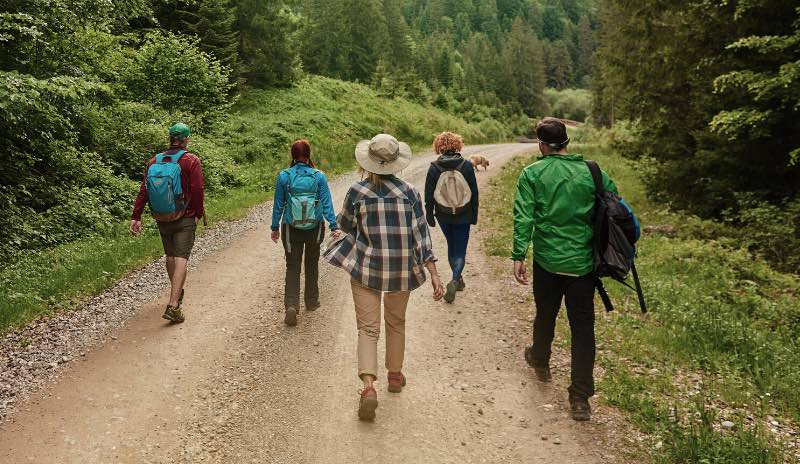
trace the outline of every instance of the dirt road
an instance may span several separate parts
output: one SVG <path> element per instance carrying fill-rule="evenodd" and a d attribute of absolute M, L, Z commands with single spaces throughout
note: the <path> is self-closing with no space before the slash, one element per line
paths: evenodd
<path fill-rule="evenodd" d="M 467 288 L 452 305 L 432 301 L 429 286 L 413 292 L 408 310 L 406 373 L 410 382 L 401 395 L 386 393 L 383 373 L 378 386 L 380 404 L 374 424 L 357 421 L 356 329 L 348 278 L 341 270 L 321 263 L 322 308 L 314 313 L 301 312 L 298 327 L 288 328 L 282 323 L 283 249 L 269 240 L 267 223 L 205 260 L 190 274 L 186 289 L 186 324 L 169 326 L 160 318 L 165 295 L 156 295 L 111 340 L 72 364 L 55 384 L 34 395 L 0 430 L 0 463 L 289 463 L 345 463 L 375 460 L 388 463 L 540 462 L 577 463 L 609 462 L 599 442 L 603 425 L 575 423 L 568 418 L 562 403 L 566 394 L 561 388 L 537 383 L 520 357 L 528 332 L 530 299 L 512 295 L 508 276 L 498 276 L 483 253 L 478 235 L 473 235 L 465 277 Z M 489 171 L 477 174 L 481 185 L 511 157 L 531 149 L 532 145 L 512 144 L 472 148 L 493 161 Z M 400 175 L 421 189 L 431 155 L 420 156 Z M 355 174 L 337 179 L 331 185 L 337 209 Z M 436 254 L 446 258 L 444 239 L 438 229 L 433 232 Z M 445 258 L 438 265 L 444 279 L 449 272 Z"/>

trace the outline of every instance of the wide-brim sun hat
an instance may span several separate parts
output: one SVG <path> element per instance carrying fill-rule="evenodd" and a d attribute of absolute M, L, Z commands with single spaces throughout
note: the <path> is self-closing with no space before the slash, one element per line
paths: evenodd
<path fill-rule="evenodd" d="M 394 174 L 404 169 L 411 163 L 412 157 L 412 152 L 410 148 L 406 143 L 400 142 L 394 137 L 388 134 L 378 134 L 370 140 L 364 140 L 358 143 L 355 150 L 355 157 L 359 165 L 366 171 L 381 175 Z"/>

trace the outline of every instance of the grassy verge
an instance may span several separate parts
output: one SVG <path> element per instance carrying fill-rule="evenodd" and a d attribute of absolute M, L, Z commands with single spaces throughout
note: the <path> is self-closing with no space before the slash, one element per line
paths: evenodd
<path fill-rule="evenodd" d="M 608 285 L 619 311 L 598 320 L 598 364 L 606 370 L 599 387 L 602 400 L 629 412 L 632 422 L 653 439 L 645 450 L 656 462 L 763 463 L 796 462 L 794 452 L 785 446 L 800 420 L 800 366 L 797 362 L 800 333 L 800 278 L 777 272 L 743 250 L 712 240 L 692 240 L 690 231 L 702 228 L 707 232 L 721 225 L 682 216 L 647 200 L 638 175 L 641 167 L 622 159 L 597 146 L 587 145 L 572 148 L 601 163 L 640 216 L 644 226 L 657 226 L 640 241 L 638 265 L 651 312 L 647 318 L 640 317 L 634 294 L 617 285 Z M 519 171 L 534 158 L 512 162 L 493 180 L 494 188 L 489 194 L 490 221 L 497 228 L 487 239 L 487 251 L 500 256 L 509 256 L 512 225 L 511 204 Z M 562 341 L 567 344 L 568 334 L 562 331 Z"/>
<path fill-rule="evenodd" d="M 418 150 L 430 145 L 435 134 L 443 130 L 452 130 L 463 134 L 469 144 L 489 141 L 477 126 L 438 110 L 403 101 L 380 98 L 369 87 L 322 78 L 312 77 L 293 88 L 244 92 L 230 116 L 216 133 L 204 134 L 204 139 L 227 151 L 235 161 L 234 173 L 242 179 L 245 186 L 221 192 L 208 192 L 207 209 L 212 223 L 243 216 L 249 207 L 269 199 L 278 172 L 288 164 L 288 149 L 292 141 L 304 137 L 311 142 L 316 164 L 330 175 L 348 171 L 354 168 L 353 150 L 355 142 L 381 132 L 392 133 Z M 44 314 L 76 307 L 81 301 L 107 288 L 128 272 L 160 256 L 162 249 L 155 225 L 146 219 L 145 233 L 137 239 L 128 234 L 126 220 L 110 227 L 105 235 L 90 237 L 52 249 L 29 253 L 17 262 L 0 269 L 0 333 L 24 324 Z M 203 158 L 202 143 L 197 152 Z"/>

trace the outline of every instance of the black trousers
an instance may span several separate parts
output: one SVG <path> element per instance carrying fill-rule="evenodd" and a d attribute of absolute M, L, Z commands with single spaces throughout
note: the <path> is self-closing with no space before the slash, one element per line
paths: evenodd
<path fill-rule="evenodd" d="M 324 237 L 324 222 L 317 227 L 309 230 L 297 229 L 285 224 L 281 224 L 281 237 L 285 252 L 286 266 L 284 301 L 285 306 L 299 309 L 300 303 L 300 283 L 301 263 L 304 262 L 305 272 L 305 281 L 304 300 L 307 306 L 316 304 L 319 300 L 318 275 L 318 268 L 320 253 L 320 246 Z"/>
<path fill-rule="evenodd" d="M 571 384 L 568 389 L 570 396 L 587 399 L 594 394 L 593 370 L 595 361 L 595 341 L 594 324 L 595 320 L 594 305 L 595 277 L 591 274 L 579 277 L 566 276 L 550 273 L 534 263 L 533 278 L 533 291 L 536 309 L 536 314 L 533 326 L 533 352 L 534 364 L 544 367 L 549 365 L 556 321 L 563 297 L 564 298 L 571 331 Z"/>

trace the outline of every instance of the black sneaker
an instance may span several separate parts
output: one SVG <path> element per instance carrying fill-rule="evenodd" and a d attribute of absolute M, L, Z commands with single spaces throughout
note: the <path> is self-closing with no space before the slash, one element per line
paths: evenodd
<path fill-rule="evenodd" d="M 284 321 L 287 326 L 297 326 L 297 312 L 298 314 L 297 308 L 291 306 L 286 308 Z"/>
<path fill-rule="evenodd" d="M 456 290 L 459 291 L 463 291 L 465 288 L 465 283 L 463 279 L 463 277 L 460 277 L 458 281 Z"/>
<path fill-rule="evenodd" d="M 526 361 L 529 366 L 533 368 L 536 375 L 539 381 L 544 382 L 550 382 L 552 378 L 551 372 L 549 366 L 541 366 L 537 365 L 534 359 L 532 346 L 525 349 L 524 356 Z"/>
<path fill-rule="evenodd" d="M 586 421 L 590 420 L 591 416 L 591 408 L 587 399 L 575 397 L 570 397 L 570 411 L 572 419 L 578 421 Z"/>

